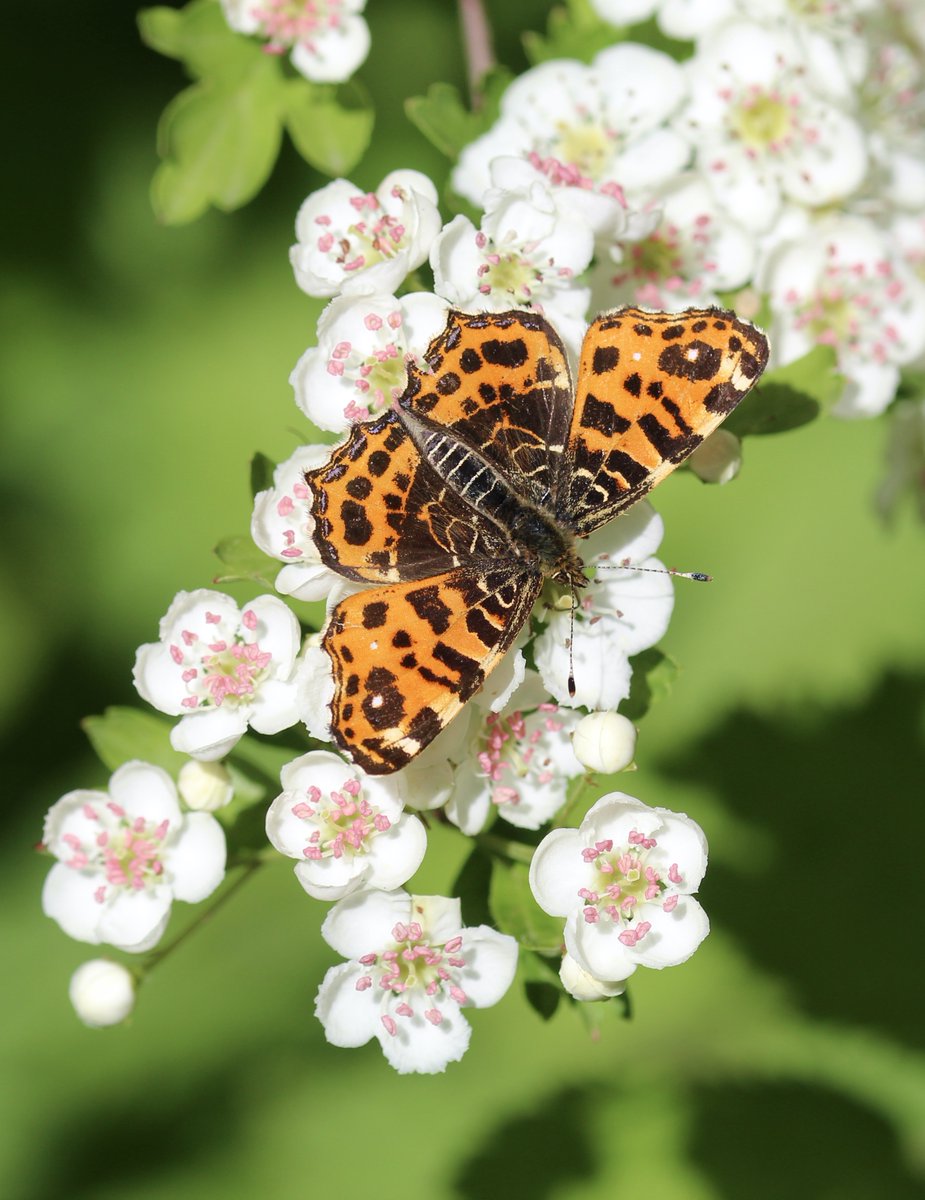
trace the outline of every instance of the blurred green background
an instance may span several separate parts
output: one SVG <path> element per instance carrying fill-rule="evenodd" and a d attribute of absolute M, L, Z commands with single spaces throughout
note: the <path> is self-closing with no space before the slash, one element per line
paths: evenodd
<path fill-rule="evenodd" d="M 726 489 L 705 488 L 686 472 L 660 488 L 655 503 L 666 518 L 665 561 L 715 575 L 710 588 L 681 585 L 667 647 L 684 667 L 672 694 L 643 723 L 637 773 L 623 785 L 648 802 L 690 812 L 709 832 L 713 865 L 701 892 L 714 932 L 690 964 L 633 979 L 633 1022 L 607 1020 L 596 1041 L 573 1010 L 544 1025 L 515 989 L 499 1007 L 474 1015 L 469 1054 L 440 1078 L 395 1077 L 374 1045 L 355 1052 L 328 1048 L 311 1011 L 316 985 L 335 957 L 317 933 L 324 909 L 301 893 L 287 862 L 268 868 L 150 978 L 128 1027 L 92 1032 L 76 1022 L 65 993 L 71 969 L 95 952 L 69 941 L 38 907 L 47 861 L 32 853 L 46 809 L 67 789 L 106 782 L 77 725 L 82 715 L 134 699 L 130 673 L 136 645 L 150 640 L 176 589 L 210 584 L 215 541 L 249 526 L 248 457 L 258 448 L 280 461 L 305 433 L 286 376 L 312 337 L 318 306 L 295 289 L 286 257 L 297 204 L 323 181 L 287 150 L 268 189 L 245 211 L 174 230 L 156 227 L 147 200 L 158 112 L 183 83 L 179 68 L 140 47 L 130 7 L 110 1 L 48 13 L 40 42 L 31 22 L 8 26 L 6 151 L 16 168 L 5 190 L 2 378 L 5 529 L 1 601 L 7 681 L 0 692 L 5 750 L 2 1067 L 0 1196 L 13 1200 L 332 1195 L 571 1198 L 640 1194 L 715 1200 L 809 1197 L 833 1200 L 922 1196 L 925 1173 L 925 1067 L 918 881 L 925 830 L 925 559 L 911 513 L 886 532 L 870 510 L 885 441 L 883 424 L 821 421 L 802 431 L 747 443 L 743 476 Z M 433 0 L 369 0 L 373 53 L 361 76 L 376 96 L 379 136 L 353 178 L 370 187 L 397 164 L 445 174 L 445 164 L 402 119 L 402 99 L 439 79 L 463 82 L 453 5 Z M 494 2 L 500 57 L 522 70 L 518 28 L 543 28 L 547 4 Z M 437 830 L 416 890 L 446 890 L 465 849 L 461 837 Z"/>

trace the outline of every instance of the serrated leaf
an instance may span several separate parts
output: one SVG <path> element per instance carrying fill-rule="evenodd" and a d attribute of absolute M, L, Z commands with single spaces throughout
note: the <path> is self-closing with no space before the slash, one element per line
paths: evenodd
<path fill-rule="evenodd" d="M 108 769 L 114 770 L 124 763 L 136 759 L 162 767 L 175 778 L 179 769 L 187 760 L 186 756 L 174 750 L 170 744 L 169 736 L 174 723 L 167 718 L 128 707 L 115 706 L 106 709 L 102 715 L 85 717 L 81 725 L 99 758 Z"/>
<path fill-rule="evenodd" d="M 752 391 L 726 421 L 724 428 L 740 437 L 763 435 L 788 431 L 808 423 L 837 401 L 843 391 L 844 379 L 837 371 L 835 350 L 827 346 L 816 346 L 800 359 L 765 374 L 758 386 Z"/>
<path fill-rule="evenodd" d="M 252 497 L 263 491 L 268 490 L 273 487 L 273 481 L 276 465 L 266 454 L 258 451 L 253 456 L 250 462 L 250 486 Z"/>
<path fill-rule="evenodd" d="M 183 91 L 165 109 L 159 130 L 159 144 L 165 161 L 155 174 L 151 196 L 158 217 L 169 225 L 188 221 L 212 204 L 226 211 L 242 206 L 260 190 L 276 160 L 281 142 L 279 69 L 277 63 L 264 57 L 247 73 L 232 83 L 203 82 Z"/>
<path fill-rule="evenodd" d="M 258 548 L 249 536 L 234 535 L 223 539 L 216 545 L 213 551 L 226 569 L 215 576 L 214 583 L 224 583 L 241 581 L 251 581 L 272 590 L 273 584 L 272 579 L 279 566 Z"/>
<path fill-rule="evenodd" d="M 605 21 L 597 14 L 588 0 L 568 0 L 567 5 L 554 7 L 549 14 L 546 36 L 533 32 L 524 33 L 522 40 L 528 60 L 534 66 L 551 59 L 567 58 L 589 63 L 599 51 L 626 38 L 626 29 Z"/>
<path fill-rule="evenodd" d="M 666 697 L 670 692 L 679 669 L 676 661 L 655 646 L 631 657 L 632 673 L 630 695 L 620 706 L 620 713 L 635 722 L 640 720 L 653 704 Z"/>
<path fill-rule="evenodd" d="M 315 168 L 330 176 L 342 176 L 351 170 L 364 154 L 370 142 L 374 125 L 374 112 L 369 94 L 354 80 L 337 86 L 316 84 L 303 79 L 288 80 L 286 87 L 284 120 L 291 138 L 301 156 Z"/>
<path fill-rule="evenodd" d="M 266 58 L 258 42 L 231 29 L 217 0 L 195 0 L 180 11 L 160 8 L 145 10 L 139 15 L 139 27 L 143 40 L 154 49 L 170 57 L 180 59 L 193 77 L 226 80 L 243 75 L 258 61 Z"/>
<path fill-rule="evenodd" d="M 439 82 L 432 84 L 425 96 L 409 97 L 405 103 L 405 110 L 409 119 L 430 142 L 451 159 L 456 159 L 462 148 L 490 127 L 497 119 L 501 98 L 512 78 L 511 74 L 506 68 L 496 67 L 483 78 L 481 88 L 482 103 L 478 111 L 472 111 L 465 105 L 457 88 L 447 83 Z"/>
<path fill-rule="evenodd" d="M 525 864 L 496 861 L 493 867 L 489 892 L 489 904 L 495 923 L 499 929 L 515 937 L 523 948 L 556 955 L 561 952 L 563 925 L 561 918 L 551 917 L 540 908 L 533 896 L 528 883 L 528 868 Z"/>
<path fill-rule="evenodd" d="M 137 19 L 140 35 L 143 43 L 164 56 L 175 58 L 183 58 L 183 33 L 184 11 L 166 7 L 155 7 L 139 11 Z"/>
<path fill-rule="evenodd" d="M 453 884 L 450 894 L 460 899 L 464 926 L 476 926 L 482 924 L 492 924 L 492 914 L 489 904 L 489 894 L 493 869 L 493 859 L 476 847 L 468 856 Z"/>

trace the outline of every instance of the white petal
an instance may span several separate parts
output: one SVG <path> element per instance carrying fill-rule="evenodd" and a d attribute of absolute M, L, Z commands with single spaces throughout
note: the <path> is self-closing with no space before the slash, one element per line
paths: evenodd
<path fill-rule="evenodd" d="M 157 766 L 135 760 L 125 763 L 116 770 L 110 779 L 109 792 L 110 798 L 123 808 L 130 817 L 141 817 L 156 824 L 167 819 L 173 829 L 179 825 L 182 816 L 175 785 L 168 773 Z"/>
<path fill-rule="evenodd" d="M 331 856 L 318 860 L 304 859 L 296 863 L 294 870 L 296 876 L 306 893 L 314 898 L 327 902 L 339 901 L 367 884 L 370 876 L 370 864 L 366 856 L 351 856 L 345 855 L 340 858 Z"/>
<path fill-rule="evenodd" d="M 874 416 L 884 411 L 895 395 L 899 380 L 899 371 L 895 366 L 868 362 L 863 364 L 852 362 L 849 368 L 846 364 L 843 368 L 848 376 L 842 396 L 832 410 L 836 416 L 853 418 Z"/>
<path fill-rule="evenodd" d="M 338 27 L 312 34 L 310 45 L 298 41 L 293 48 L 290 58 L 293 65 L 304 77 L 314 82 L 323 83 L 340 82 L 349 78 L 366 59 L 371 43 L 370 32 L 365 20 L 356 16 L 343 16 Z"/>
<path fill-rule="evenodd" d="M 655 811 L 662 823 L 656 834 L 660 861 L 677 864 L 683 877 L 682 892 L 697 892 L 705 873 L 708 859 L 706 836 L 700 826 L 684 814 L 657 807 Z"/>
<path fill-rule="evenodd" d="M 561 828 L 551 831 L 540 843 L 533 856 L 529 871 L 529 883 L 534 896 L 540 907 L 550 915 L 564 917 L 581 905 L 581 899 L 578 894 L 580 888 L 587 885 L 590 880 L 592 872 L 582 858 L 583 841 L 577 830 Z"/>
<path fill-rule="evenodd" d="M 630 950 L 619 941 L 620 926 L 606 919 L 591 923 L 586 922 L 581 911 L 576 909 L 569 917 L 565 924 L 564 939 L 568 951 L 583 969 L 596 978 L 616 982 L 626 980 L 636 969 L 636 958 Z"/>
<path fill-rule="evenodd" d="M 396 1033 L 391 1035 L 380 1025 L 377 1035 L 387 1060 L 399 1074 L 415 1073 L 434 1074 L 442 1072 L 450 1062 L 459 1061 L 467 1049 L 471 1034 L 471 1028 L 454 1003 L 441 1005 L 442 1020 L 437 1027 L 417 1013 L 411 1018 L 396 1018 Z"/>
<path fill-rule="evenodd" d="M 686 88 L 684 74 L 676 62 L 666 54 L 635 42 L 623 42 L 600 51 L 592 63 L 593 70 L 603 83 L 611 117 L 616 128 L 631 130 L 635 135 L 654 128 L 670 117 L 684 96 Z"/>
<path fill-rule="evenodd" d="M 210 814 L 203 812 L 187 813 L 180 836 L 170 849 L 166 864 L 175 898 L 192 903 L 198 902 L 211 895 L 224 878 L 226 859 L 226 840 L 221 824 Z"/>
<path fill-rule="evenodd" d="M 299 720 L 300 714 L 299 683 L 298 677 L 287 680 L 266 679 L 259 684 L 250 705 L 249 722 L 256 732 L 268 735 L 276 734 L 293 725 Z"/>
<path fill-rule="evenodd" d="M 55 920 L 68 936 L 87 943 L 97 944 L 102 940 L 99 930 L 99 924 L 102 907 L 94 898 L 94 891 L 105 882 L 102 873 L 90 873 L 77 871 L 58 862 L 51 869 L 44 883 L 42 894 L 42 907 L 45 914 Z"/>
<path fill-rule="evenodd" d="M 418 818 L 410 814 L 404 814 L 388 831 L 379 834 L 374 840 L 367 858 L 370 866 L 369 886 L 390 890 L 402 886 L 417 870 L 423 860 L 426 851 L 427 839 L 424 825 Z"/>
<path fill-rule="evenodd" d="M 517 939 L 500 933 L 485 925 L 465 929 L 460 956 L 465 959 L 466 965 L 460 972 L 460 982 L 469 1000 L 476 1007 L 481 1008 L 491 1006 L 500 1000 L 512 984 L 516 970 L 518 955 Z"/>
<path fill-rule="evenodd" d="M 484 828 L 491 810 L 491 799 L 490 786 L 486 779 L 475 774 L 471 766 L 463 763 L 457 773 L 457 779 L 452 795 L 445 805 L 446 814 L 449 820 L 468 836 L 474 836 Z"/>
<path fill-rule="evenodd" d="M 160 711 L 175 716 L 181 715 L 185 710 L 181 702 L 187 694 L 181 678 L 181 671 L 170 655 L 168 646 L 161 642 L 143 645 L 137 649 L 133 673 L 134 686 L 143 699 Z"/>
<path fill-rule="evenodd" d="M 171 731 L 170 739 L 173 749 L 204 761 L 214 761 L 227 755 L 247 729 L 246 712 L 223 706 L 184 717 Z"/>
<path fill-rule="evenodd" d="M 378 953 L 395 943 L 391 932 L 397 923 L 408 923 L 412 918 L 410 897 L 404 891 L 388 892 L 375 890 L 363 892 L 340 901 L 329 912 L 321 928 L 322 935 L 331 947 L 347 958 L 359 958 L 369 953 Z"/>
<path fill-rule="evenodd" d="M 165 885 L 136 892 L 121 891 L 102 906 L 98 928 L 100 939 L 118 948 L 129 952 L 140 953 L 152 948 L 159 940 L 166 928 L 170 913 L 172 900 L 170 888 Z"/>
<path fill-rule="evenodd" d="M 315 1015 L 322 1023 L 328 1043 L 343 1047 L 357 1047 L 363 1045 L 379 1031 L 379 998 L 374 987 L 363 991 L 357 990 L 357 983 L 366 971 L 361 964 L 349 962 L 331 968 L 327 971 L 316 996 Z"/>
<path fill-rule="evenodd" d="M 688 959 L 700 945 L 709 932 L 709 922 L 706 914 L 696 899 L 690 896 L 682 896 L 672 912 L 665 912 L 660 905 L 652 903 L 646 904 L 638 917 L 649 922 L 652 928 L 636 946 L 632 953 L 641 965 L 657 969 L 680 964 Z"/>

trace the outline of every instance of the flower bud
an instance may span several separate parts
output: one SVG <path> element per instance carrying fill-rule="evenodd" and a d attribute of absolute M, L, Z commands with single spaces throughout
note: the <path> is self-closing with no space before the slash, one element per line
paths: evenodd
<path fill-rule="evenodd" d="M 83 963 L 72 975 L 69 986 L 69 997 L 77 1015 L 84 1024 L 92 1028 L 101 1028 L 121 1023 L 133 1010 L 135 999 L 135 983 L 132 973 L 121 964 L 105 959 L 95 959 Z"/>
<path fill-rule="evenodd" d="M 597 979 L 582 968 L 567 952 L 562 959 L 559 975 L 565 989 L 575 999 L 581 1001 L 595 1001 L 609 998 L 624 993 L 627 981 L 607 982 Z"/>
<path fill-rule="evenodd" d="M 632 764 L 636 743 L 636 729 L 628 718 L 614 711 L 591 712 L 581 719 L 575 729 L 573 736 L 573 747 L 575 755 L 588 770 L 608 774 L 624 770 Z"/>
<path fill-rule="evenodd" d="M 723 429 L 719 429 L 709 436 L 689 457 L 688 465 L 704 483 L 726 484 L 738 474 L 742 464 L 742 450 L 740 440 L 733 434 Z"/>
<path fill-rule="evenodd" d="M 213 812 L 227 805 L 233 797 L 233 786 L 229 772 L 220 762 L 212 761 L 205 762 L 190 760 L 181 768 L 178 778 L 178 792 L 189 809 L 198 811 Z"/>

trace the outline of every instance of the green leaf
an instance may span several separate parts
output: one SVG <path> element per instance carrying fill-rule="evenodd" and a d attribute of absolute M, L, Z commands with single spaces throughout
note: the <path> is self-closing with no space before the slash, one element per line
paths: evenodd
<path fill-rule="evenodd" d="M 314 84 L 303 78 L 287 81 L 284 102 L 284 120 L 291 138 L 301 156 L 314 167 L 331 176 L 341 176 L 351 170 L 365 152 L 371 139 L 374 123 L 374 112 L 369 94 L 355 81 L 336 85 Z"/>
<path fill-rule="evenodd" d="M 666 697 L 670 692 L 679 670 L 677 662 L 657 647 L 652 647 L 630 658 L 633 670 L 629 697 L 620 706 L 620 713 L 635 722 L 640 720 L 653 704 Z"/>
<path fill-rule="evenodd" d="M 626 27 L 617 27 L 605 21 L 597 14 L 588 0 L 567 0 L 567 5 L 554 7 L 549 14 L 546 36 L 533 32 L 524 33 L 523 42 L 528 61 L 534 66 L 551 59 L 567 58 L 589 63 L 599 51 L 627 37 Z"/>
<path fill-rule="evenodd" d="M 837 371 L 835 350 L 827 346 L 816 346 L 800 359 L 765 374 L 761 382 L 728 418 L 724 427 L 739 437 L 762 435 L 787 431 L 809 423 L 838 400 L 843 391 L 844 379 Z"/>
<path fill-rule="evenodd" d="M 107 768 L 114 770 L 124 763 L 136 759 L 162 767 L 175 778 L 179 769 L 187 760 L 186 756 L 174 750 L 170 744 L 169 735 L 174 723 L 165 717 L 126 707 L 108 707 L 101 716 L 85 717 L 81 725 L 96 753 Z"/>
<path fill-rule="evenodd" d="M 252 497 L 255 497 L 258 493 L 272 488 L 276 465 L 270 457 L 258 451 L 253 456 L 250 463 L 250 486 Z"/>
<path fill-rule="evenodd" d="M 249 536 L 235 535 L 221 540 L 213 551 L 226 569 L 214 577 L 215 584 L 225 584 L 231 582 L 250 581 L 272 590 L 274 586 L 272 580 L 278 568 L 278 564 L 258 548 Z"/>
<path fill-rule="evenodd" d="M 442 82 L 433 83 L 425 96 L 410 97 L 404 103 L 408 118 L 430 142 L 451 159 L 456 159 L 462 148 L 490 127 L 497 118 L 501 98 L 513 75 L 505 68 L 498 67 L 487 73 L 482 82 L 482 103 L 477 112 L 467 108 L 455 86 Z"/>
<path fill-rule="evenodd" d="M 476 846 L 467 858 L 453 884 L 450 894 L 459 897 L 461 903 L 463 922 L 465 926 L 474 926 L 482 924 L 492 924 L 492 915 L 488 900 L 493 869 L 493 860 Z"/>
<path fill-rule="evenodd" d="M 183 35 L 184 11 L 166 7 L 157 7 L 139 11 L 137 21 L 142 42 L 162 55 L 178 59 L 183 57 Z"/>
<path fill-rule="evenodd" d="M 558 975 L 558 958 L 553 959 L 533 951 L 521 951 L 520 958 L 521 973 L 524 979 L 525 996 L 529 1004 L 543 1020 L 548 1021 L 554 1015 L 565 996 Z"/>
<path fill-rule="evenodd" d="M 496 861 L 493 866 L 489 895 L 489 903 L 494 920 L 499 929 L 515 937 L 523 948 L 552 955 L 561 953 L 563 930 L 563 920 L 548 915 L 537 904 L 529 887 L 528 868 L 525 864 Z"/>
<path fill-rule="evenodd" d="M 226 211 L 242 206 L 260 190 L 276 160 L 281 142 L 279 65 L 264 56 L 243 76 L 231 82 L 203 82 L 181 92 L 165 109 L 159 129 L 159 142 L 164 162 L 155 174 L 151 196 L 157 216 L 167 224 L 181 224 L 201 214 L 210 203 Z"/>
<path fill-rule="evenodd" d="M 183 61 L 189 73 L 196 78 L 228 79 L 245 74 L 256 62 L 266 59 L 259 43 L 232 30 L 225 19 L 217 0 L 196 0 L 181 10 L 157 8 L 142 11 L 139 15 L 139 27 L 142 39 L 158 52 Z"/>

